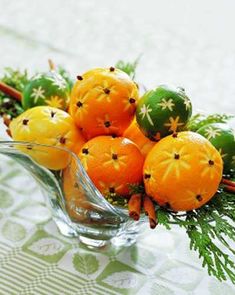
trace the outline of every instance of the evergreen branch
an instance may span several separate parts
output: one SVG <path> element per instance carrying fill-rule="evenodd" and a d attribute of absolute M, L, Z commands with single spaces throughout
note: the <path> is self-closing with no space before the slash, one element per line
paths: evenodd
<path fill-rule="evenodd" d="M 131 62 L 126 62 L 122 60 L 120 60 L 116 63 L 115 67 L 119 69 L 128 74 L 131 78 L 132 79 L 134 80 L 135 78 L 136 73 L 136 69 L 139 63 L 140 57 L 140 55 L 135 61 Z"/>
<path fill-rule="evenodd" d="M 104 194 L 105 199 L 110 203 L 115 206 L 127 208 L 128 204 L 128 199 L 116 193 L 109 193 L 105 195 Z"/>
<path fill-rule="evenodd" d="M 128 185 L 129 189 L 129 193 L 130 195 L 135 194 L 143 194 L 145 193 L 145 189 L 143 184 L 130 184 Z"/>
<path fill-rule="evenodd" d="M 10 68 L 6 68 L 2 78 L 0 78 L 1 81 L 21 92 L 22 92 L 25 86 L 28 82 L 29 80 L 27 71 L 20 72 L 19 70 L 14 70 Z M 0 91 L 0 115 L 4 115 L 5 114 L 9 115 L 13 118 L 17 116 L 23 112 L 24 111 L 22 106 L 21 103 L 10 96 L 5 94 Z"/>
<path fill-rule="evenodd" d="M 199 113 L 197 113 L 191 117 L 186 127 L 187 130 L 193 131 L 195 132 L 200 128 L 208 124 L 215 123 L 227 123 L 230 119 L 234 117 L 233 115 L 223 114 L 213 114 L 207 115 Z"/>
<path fill-rule="evenodd" d="M 57 69 L 58 72 L 65 80 L 66 81 L 70 91 L 70 93 L 75 82 L 71 77 L 70 74 L 63 66 L 59 65 Z"/>
<path fill-rule="evenodd" d="M 223 191 L 216 194 L 210 202 L 199 209 L 181 214 L 177 214 L 164 208 L 157 206 L 156 207 L 159 223 L 163 225 L 166 229 L 171 229 L 171 225 L 174 224 L 184 228 L 190 240 L 190 249 L 198 252 L 199 257 L 202 261 L 202 266 L 207 268 L 209 275 L 214 275 L 219 281 L 230 279 L 233 284 L 235 284 L 235 265 L 234 261 L 235 251 L 230 245 L 230 241 L 235 242 L 235 195 Z"/>

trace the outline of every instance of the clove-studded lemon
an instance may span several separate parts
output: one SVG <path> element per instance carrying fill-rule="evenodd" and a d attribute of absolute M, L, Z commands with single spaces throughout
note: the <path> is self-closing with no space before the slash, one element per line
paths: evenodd
<path fill-rule="evenodd" d="M 77 77 L 77 81 L 74 86 L 72 91 L 69 111 L 79 128 L 81 128 L 88 139 L 92 138 L 99 135 L 112 135 L 121 136 L 123 132 L 128 126 L 132 120 L 136 109 L 136 103 L 138 99 L 138 90 L 136 85 L 126 73 L 113 67 L 105 69 L 99 68 L 91 70 L 82 75 Z"/>
<path fill-rule="evenodd" d="M 23 90 L 23 95 L 22 104 L 25 110 L 36 106 L 40 106 L 44 105 L 66 110 L 68 106 L 69 100 L 69 96 L 70 90 L 68 84 L 64 78 L 58 73 L 54 71 L 51 71 L 47 73 L 38 74 L 30 80 Z"/>
<path fill-rule="evenodd" d="M 50 169 L 56 170 L 64 168 L 68 163 L 70 155 L 62 149 L 63 150 L 53 148 L 53 147 L 66 148 L 76 153 L 80 150 L 81 146 L 85 143 L 84 139 L 80 132 L 77 128 L 73 120 L 69 114 L 61 110 L 50 107 L 42 106 L 40 107 L 35 107 L 26 111 L 12 121 L 10 125 L 10 130 L 14 141 L 19 141 L 32 143 L 25 146 L 25 148 L 21 148 L 24 152 L 33 157 L 33 159 L 42 165 Z M 34 146 L 33 143 L 45 145 L 48 145 L 52 147 Z"/>
<path fill-rule="evenodd" d="M 184 89 L 178 87 L 171 87 L 166 85 L 162 85 L 154 89 L 149 91 L 144 94 L 138 102 L 136 113 L 137 122 L 142 132 L 148 137 L 152 140 L 157 141 L 166 136 L 173 133 L 183 130 L 190 117 L 192 112 L 192 108 L 191 101 L 185 93 Z"/>
<path fill-rule="evenodd" d="M 167 205 L 172 209 L 178 211 L 189 211 L 200 207 L 209 201 L 213 197 L 217 190 L 222 177 L 223 166 L 223 162 L 219 153 L 211 143 L 205 138 L 199 134 L 193 132 L 186 131 L 180 132 L 176 135 L 171 135 L 164 138 L 152 148 L 145 161 L 143 171 L 146 193 L 161 205 Z"/>
<path fill-rule="evenodd" d="M 235 139 L 234 130 L 227 125 L 228 124 L 218 123 L 211 123 L 213 124 L 208 124 L 200 128 L 197 132 L 207 138 L 215 147 L 220 153 L 222 157 L 224 164 L 224 171 L 225 173 L 229 173 L 231 169 L 235 167 Z"/>

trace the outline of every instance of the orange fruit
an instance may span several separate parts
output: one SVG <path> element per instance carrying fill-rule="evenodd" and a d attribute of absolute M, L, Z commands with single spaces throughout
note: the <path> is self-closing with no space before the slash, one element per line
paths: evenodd
<path fill-rule="evenodd" d="M 222 159 L 219 153 L 207 139 L 197 133 L 185 131 L 177 134 L 177 137 L 171 136 L 167 136 L 154 146 L 148 155 L 144 164 L 144 182 L 146 193 L 159 203 L 159 205 L 169 205 L 173 210 L 180 211 L 186 211 L 195 209 L 200 207 L 207 202 L 213 197 L 217 190 L 222 177 L 223 166 Z"/>
<path fill-rule="evenodd" d="M 144 157 L 146 157 L 149 152 L 153 147 L 156 143 L 152 141 L 146 137 L 144 135 L 140 130 L 137 123 L 135 117 L 132 122 L 126 130 L 124 131 L 123 136 L 124 137 L 129 139 L 135 143 L 137 145 L 141 152 Z"/>
<path fill-rule="evenodd" d="M 91 70 L 79 77 L 72 90 L 69 111 L 79 128 L 81 128 L 88 139 L 100 135 L 113 135 L 120 136 L 130 123 L 134 115 L 138 98 L 138 88 L 128 75 L 120 70 L 119 70 L 112 67 L 108 69 L 99 68 Z"/>
<path fill-rule="evenodd" d="M 116 193 L 122 195 L 127 195 L 129 192 L 129 184 L 139 184 L 142 180 L 142 173 L 144 158 L 136 145 L 128 139 L 122 137 L 114 138 L 110 136 L 98 136 L 86 142 L 79 153 L 79 157 L 90 178 L 98 189 L 104 195 L 111 193 Z"/>
<path fill-rule="evenodd" d="M 64 147 L 76 153 L 78 153 L 81 147 L 85 142 L 85 141 L 81 133 L 77 128 L 71 116 L 63 110 L 46 106 L 40 106 L 29 109 L 13 120 L 10 125 L 10 130 L 14 141 L 19 141 L 28 142 L 57 147 Z M 68 163 L 70 156 L 68 152 L 62 150 L 45 147 L 33 146 L 33 144 L 24 149 L 24 152 L 31 156 L 40 164 L 50 169 L 56 170 L 63 169 Z"/>

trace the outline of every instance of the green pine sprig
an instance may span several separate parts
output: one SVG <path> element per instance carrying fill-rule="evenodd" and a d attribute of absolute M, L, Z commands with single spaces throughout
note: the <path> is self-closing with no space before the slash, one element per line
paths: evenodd
<path fill-rule="evenodd" d="M 15 70 L 11 68 L 6 68 L 2 77 L 0 77 L 0 80 L 10 86 L 21 92 L 22 92 L 25 86 L 28 83 L 29 79 L 28 74 L 26 70 L 24 71 Z M 5 94 L 0 91 L 0 116 L 5 114 L 9 115 L 13 118 L 16 117 L 24 111 L 22 106 L 20 102 L 16 101 L 15 99 L 10 96 Z"/>
<path fill-rule="evenodd" d="M 178 214 L 167 209 L 160 207 L 156 208 L 159 224 L 162 224 L 167 230 L 171 229 L 171 225 L 175 224 L 185 229 L 186 232 L 190 240 L 190 249 L 198 252 L 199 257 L 202 261 L 202 266 L 207 268 L 208 274 L 214 276 L 221 281 L 230 279 L 233 284 L 235 284 L 235 250 L 230 246 L 231 242 L 235 242 L 235 195 L 222 191 L 216 194 L 210 202 L 199 209 L 181 214 Z"/>
<path fill-rule="evenodd" d="M 207 268 L 208 274 L 214 276 L 221 281 L 230 279 L 233 284 L 235 284 L 235 250 L 231 246 L 231 242 L 235 242 L 235 196 L 234 194 L 223 191 L 223 186 L 221 186 L 220 190 L 213 198 L 210 202 L 198 209 L 193 211 L 178 213 L 173 211 L 166 207 L 161 207 L 155 203 L 157 217 L 159 224 L 163 225 L 166 229 L 171 230 L 172 225 L 176 225 L 184 229 L 187 234 L 190 241 L 190 249 L 196 251 L 199 257 L 202 261 L 202 266 Z M 144 193 L 144 185 L 131 185 L 130 188 L 131 193 Z"/>
<path fill-rule="evenodd" d="M 143 194 L 145 193 L 145 189 L 143 184 L 129 184 L 128 186 L 130 195 L 135 194 Z"/>
<path fill-rule="evenodd" d="M 137 58 L 137 59 L 132 62 L 126 62 L 122 60 L 120 60 L 116 63 L 115 67 L 119 69 L 128 74 L 131 78 L 132 79 L 134 80 L 136 75 L 136 69 L 139 63 L 140 57 Z"/>
<path fill-rule="evenodd" d="M 115 193 L 108 193 L 105 195 L 104 196 L 108 202 L 115 206 L 127 208 L 128 204 L 128 199 L 114 192 Z"/>
<path fill-rule="evenodd" d="M 75 80 L 74 82 L 70 74 L 63 66 L 59 65 L 57 68 L 58 73 L 64 78 L 67 83 L 68 86 L 70 91 L 70 93 L 72 89 L 75 82 Z"/>
<path fill-rule="evenodd" d="M 227 123 L 230 119 L 234 117 L 233 115 L 225 114 L 216 114 L 218 113 L 208 115 L 197 113 L 191 117 L 186 127 L 187 130 L 193 131 L 195 132 L 200 128 L 208 124 L 215 123 Z"/>

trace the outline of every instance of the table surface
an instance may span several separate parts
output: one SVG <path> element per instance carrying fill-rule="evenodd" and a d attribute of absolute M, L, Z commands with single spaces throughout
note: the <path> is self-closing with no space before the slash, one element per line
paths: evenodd
<path fill-rule="evenodd" d="M 52 58 L 56 63 L 64 65 L 75 76 L 92 67 L 113 65 L 120 59 L 131 61 L 141 54 L 141 58 L 137 73 L 137 80 L 151 88 L 164 82 L 183 86 L 192 99 L 194 108 L 202 108 L 209 112 L 235 112 L 235 83 L 231 82 L 235 75 L 235 39 L 233 38 L 235 21 L 233 16 L 235 2 L 231 0 L 220 1 L 186 0 L 157 0 L 141 1 L 127 0 L 113 1 L 107 0 L 67 1 L 57 0 L 36 2 L 28 0 L 14 1 L 0 0 L 0 73 L 6 66 L 26 68 L 32 73 L 36 70 L 47 71 L 47 59 Z M 229 282 L 221 283 L 208 276 L 195 253 L 189 251 L 189 244 L 185 233 L 178 228 L 168 231 L 160 227 L 153 231 L 146 229 L 139 237 L 138 241 L 133 247 L 116 251 L 88 251 L 75 239 L 66 239 L 59 234 L 37 186 L 27 173 L 9 159 L 0 157 L 0 294 L 49 294 L 147 294 L 160 295 L 177 294 L 204 295 L 235 294 L 235 288 Z M 0 137 L 5 136 L 3 125 L 0 125 Z"/>

